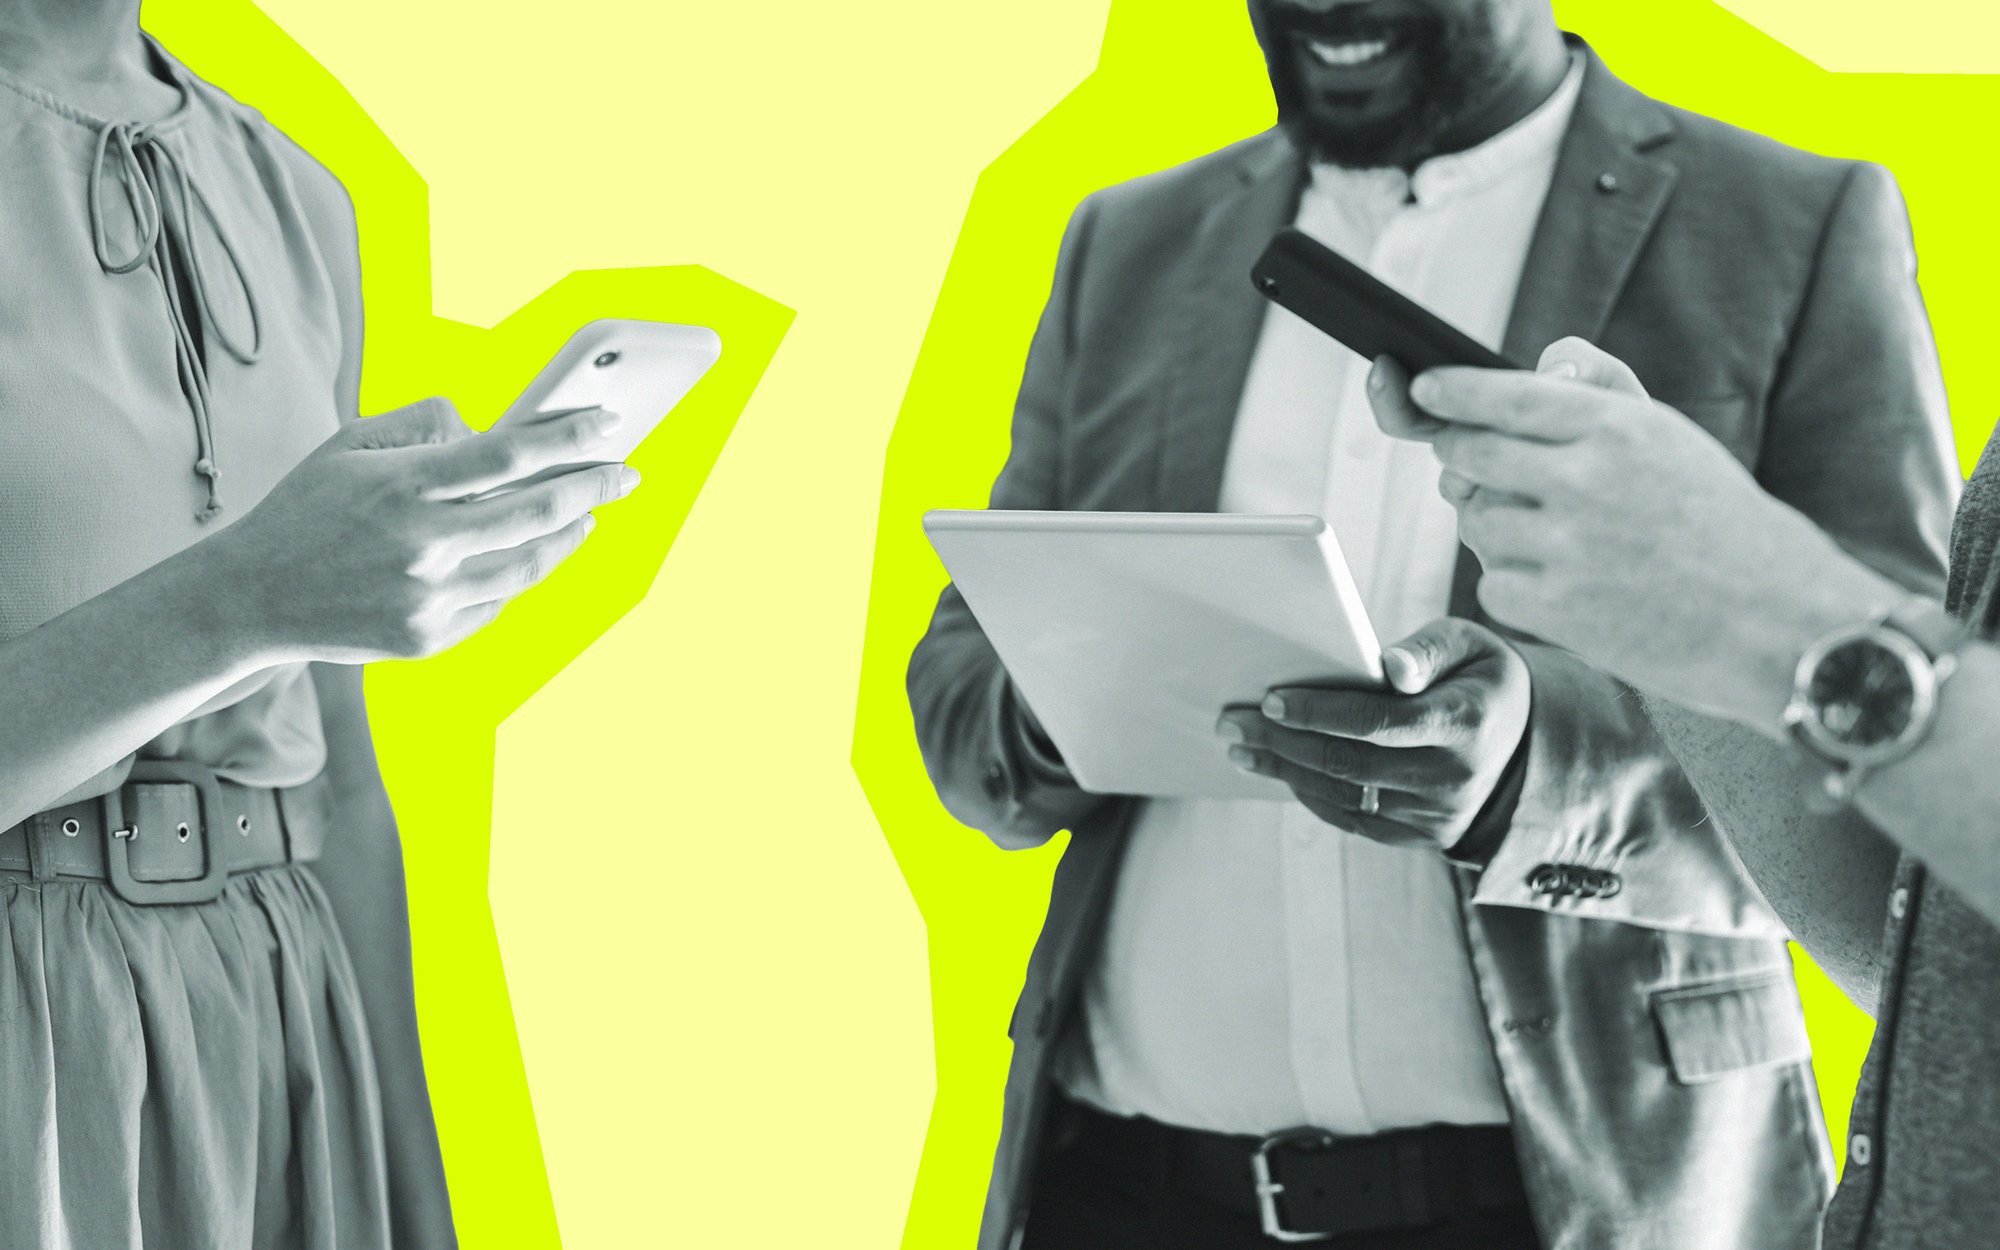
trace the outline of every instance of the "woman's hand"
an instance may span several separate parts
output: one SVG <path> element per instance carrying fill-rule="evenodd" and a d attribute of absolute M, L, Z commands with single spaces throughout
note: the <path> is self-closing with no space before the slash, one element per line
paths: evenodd
<path fill-rule="evenodd" d="M 621 463 L 584 468 L 490 497 L 486 494 L 560 465 L 587 459 L 604 447 L 619 418 L 596 409 L 479 434 L 467 428 L 446 400 L 431 399 L 342 429 L 300 463 L 254 510 L 198 547 L 217 592 L 238 607 L 247 642 L 261 664 L 314 660 L 350 663 L 426 656 L 444 650 L 490 622 L 509 599 L 540 582 L 578 548 L 594 523 L 589 510 L 630 493 L 639 476 Z"/>
<path fill-rule="evenodd" d="M 1766 494 L 1728 450 L 1684 416 L 1650 400 L 1627 367 L 1579 339 L 1552 345 L 1534 374 L 1457 368 L 1435 369 L 1408 383 L 1393 362 L 1379 362 L 1370 380 L 1371 398 L 1385 432 L 1431 442 L 1446 470 L 1440 488 L 1459 511 L 1461 537 L 1484 564 L 1479 600 L 1497 619 L 1565 647 L 1639 687 L 1686 706 L 1776 733 L 1798 656 L 1819 635 L 1900 601 L 1898 589 L 1848 556 L 1805 517 Z"/>

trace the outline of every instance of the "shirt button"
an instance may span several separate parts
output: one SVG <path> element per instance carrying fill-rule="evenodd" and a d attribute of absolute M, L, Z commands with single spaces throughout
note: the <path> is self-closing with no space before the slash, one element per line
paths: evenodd
<path fill-rule="evenodd" d="M 1892 919 L 1900 921 L 1906 916 L 1909 900 L 1909 892 L 1907 888 L 1899 887 L 1893 891 L 1890 901 L 1889 909 Z"/>
<path fill-rule="evenodd" d="M 1849 1143 L 1849 1159 L 1854 1166 L 1867 1167 L 1872 1160 L 1872 1140 L 1865 1134 L 1854 1134 Z"/>

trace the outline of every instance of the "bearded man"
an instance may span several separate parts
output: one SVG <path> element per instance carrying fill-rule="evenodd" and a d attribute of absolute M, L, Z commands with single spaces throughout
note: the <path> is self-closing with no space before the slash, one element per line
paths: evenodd
<path fill-rule="evenodd" d="M 1331 521 L 1380 633 L 1393 690 L 1246 690 L 1253 707 L 1218 709 L 1218 751 L 1291 787 L 1291 802 L 1191 801 L 1087 793 L 1077 786 L 958 595 L 948 588 L 910 666 L 910 695 L 926 766 L 951 812 L 1009 848 L 1072 831 L 1012 1031 L 1016 1050 L 981 1243 L 984 1250 L 1228 1250 L 1305 1241 L 1354 1250 L 1784 1250 L 1813 1247 L 1832 1172 L 1785 935 L 1628 689 L 1571 654 L 1485 623 L 1431 448 L 1388 438 L 1370 415 L 1365 363 L 1253 294 L 1249 267 L 1276 230 L 1296 224 L 1485 342 L 1527 362 L 1560 337 L 1585 336 L 1629 363 L 1644 387 L 1732 449 L 1765 486 L 1900 584 L 1937 596 L 1956 476 L 1902 200 L 1881 168 L 1805 154 L 1640 96 L 1558 28 L 1547 0 L 1251 0 L 1279 106 L 1277 128 L 1181 167 L 1092 195 L 1071 220 L 1027 366 L 995 508 L 1314 513 Z"/>

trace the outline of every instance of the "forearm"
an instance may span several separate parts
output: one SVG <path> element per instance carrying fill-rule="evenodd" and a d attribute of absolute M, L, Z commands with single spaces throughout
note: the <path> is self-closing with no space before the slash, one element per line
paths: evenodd
<path fill-rule="evenodd" d="M 384 1123 L 396 1244 L 428 1248 L 454 1244 L 450 1208 L 423 1063 L 416 1016 L 404 871 L 397 826 L 378 772 L 366 724 L 358 668 L 316 665 L 315 680 L 328 737 L 328 777 L 333 795 L 335 829 L 315 870 L 331 902 L 354 968 L 376 1061 Z"/>
<path fill-rule="evenodd" d="M 0 828 L 6 828 L 47 807 L 192 714 L 231 686 L 270 665 L 245 604 L 231 602 L 233 582 L 203 543 L 169 559 L 0 646 L 0 796 Z"/>
<path fill-rule="evenodd" d="M 1854 1002 L 1872 1013 L 1878 992 L 1886 903 L 1898 860 L 1896 846 L 1865 821 L 1850 814 L 1824 815 L 1813 812 L 1806 798 L 1813 778 L 1788 747 L 1742 726 L 1702 716 L 1666 702 L 1648 700 L 1648 711 L 1763 896 L 1795 937 Z"/>
<path fill-rule="evenodd" d="M 1903 849 L 1921 861 L 1932 875 L 1995 924 L 2000 926 L 2000 767 L 2000 650 L 1984 643 L 1965 648 L 1957 672 L 1942 687 L 1937 718 L 1924 742 L 1905 759 L 1872 772 L 1855 793 L 1858 808 Z"/>
<path fill-rule="evenodd" d="M 1781 721 L 1799 658 L 1821 636 L 1883 615 L 1909 592 L 1836 549 L 1805 543 L 1788 559 L 1807 573 L 1792 592 L 1772 595 L 1729 627 L 1736 640 L 1715 650 L 1727 657 L 1727 726 L 1680 711 L 1656 712 L 1690 770 L 1717 806 L 1747 866 L 1806 947 L 1865 1005 L 1872 999 L 1888 895 L 1898 850 L 1914 856 L 1982 913 L 2000 923 L 2000 775 L 1996 775 L 1994 709 L 2000 706 L 2000 657 L 1985 643 L 1966 647 L 1957 674 L 1944 685 L 1937 719 L 1923 743 L 1901 761 L 1870 771 L 1856 796 L 1855 811 L 1835 817 L 1812 812 L 1813 788 L 1824 774 L 1790 743 Z"/>

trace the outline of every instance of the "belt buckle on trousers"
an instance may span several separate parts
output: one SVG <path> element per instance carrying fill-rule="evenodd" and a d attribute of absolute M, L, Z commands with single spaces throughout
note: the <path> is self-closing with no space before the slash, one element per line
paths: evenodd
<path fill-rule="evenodd" d="M 1410 1193 L 1398 1154 L 1381 1160 L 1338 1151 L 1339 1139 L 1323 1130 L 1302 1127 L 1265 1137 L 1251 1158 L 1261 1227 L 1266 1238 L 1283 1243 L 1308 1243 L 1328 1240 L 1342 1233 L 1421 1222 L 1428 1213 L 1408 1209 L 1412 1200 L 1423 1206 L 1420 1196 Z M 1292 1227 L 1292 1221 L 1308 1203 L 1280 1204 L 1288 1189 L 1288 1179 L 1278 1164 L 1287 1159 L 1339 1170 L 1344 1180 L 1359 1183 L 1349 1197 L 1365 1197 L 1366 1203 L 1355 1201 L 1343 1212 L 1352 1225 L 1306 1229 Z M 1375 1171 L 1377 1176 L 1354 1176 L 1357 1170 Z M 1309 1205 L 1325 1207 L 1323 1194 L 1320 1201 Z"/>
<path fill-rule="evenodd" d="M 136 905 L 203 904 L 220 896 L 228 881 L 228 868 L 216 835 L 223 807 L 220 783 L 213 771 L 196 763 L 166 760 L 139 760 L 134 763 L 123 787 L 104 796 L 106 876 L 115 894 Z M 136 785 L 182 784 L 192 787 L 197 797 L 199 817 L 190 831 L 202 837 L 203 875 L 185 880 L 139 881 L 133 876 L 130 863 L 131 846 L 141 835 L 166 836 L 166 831 L 142 829 L 135 818 L 127 819 L 126 795 Z"/>

